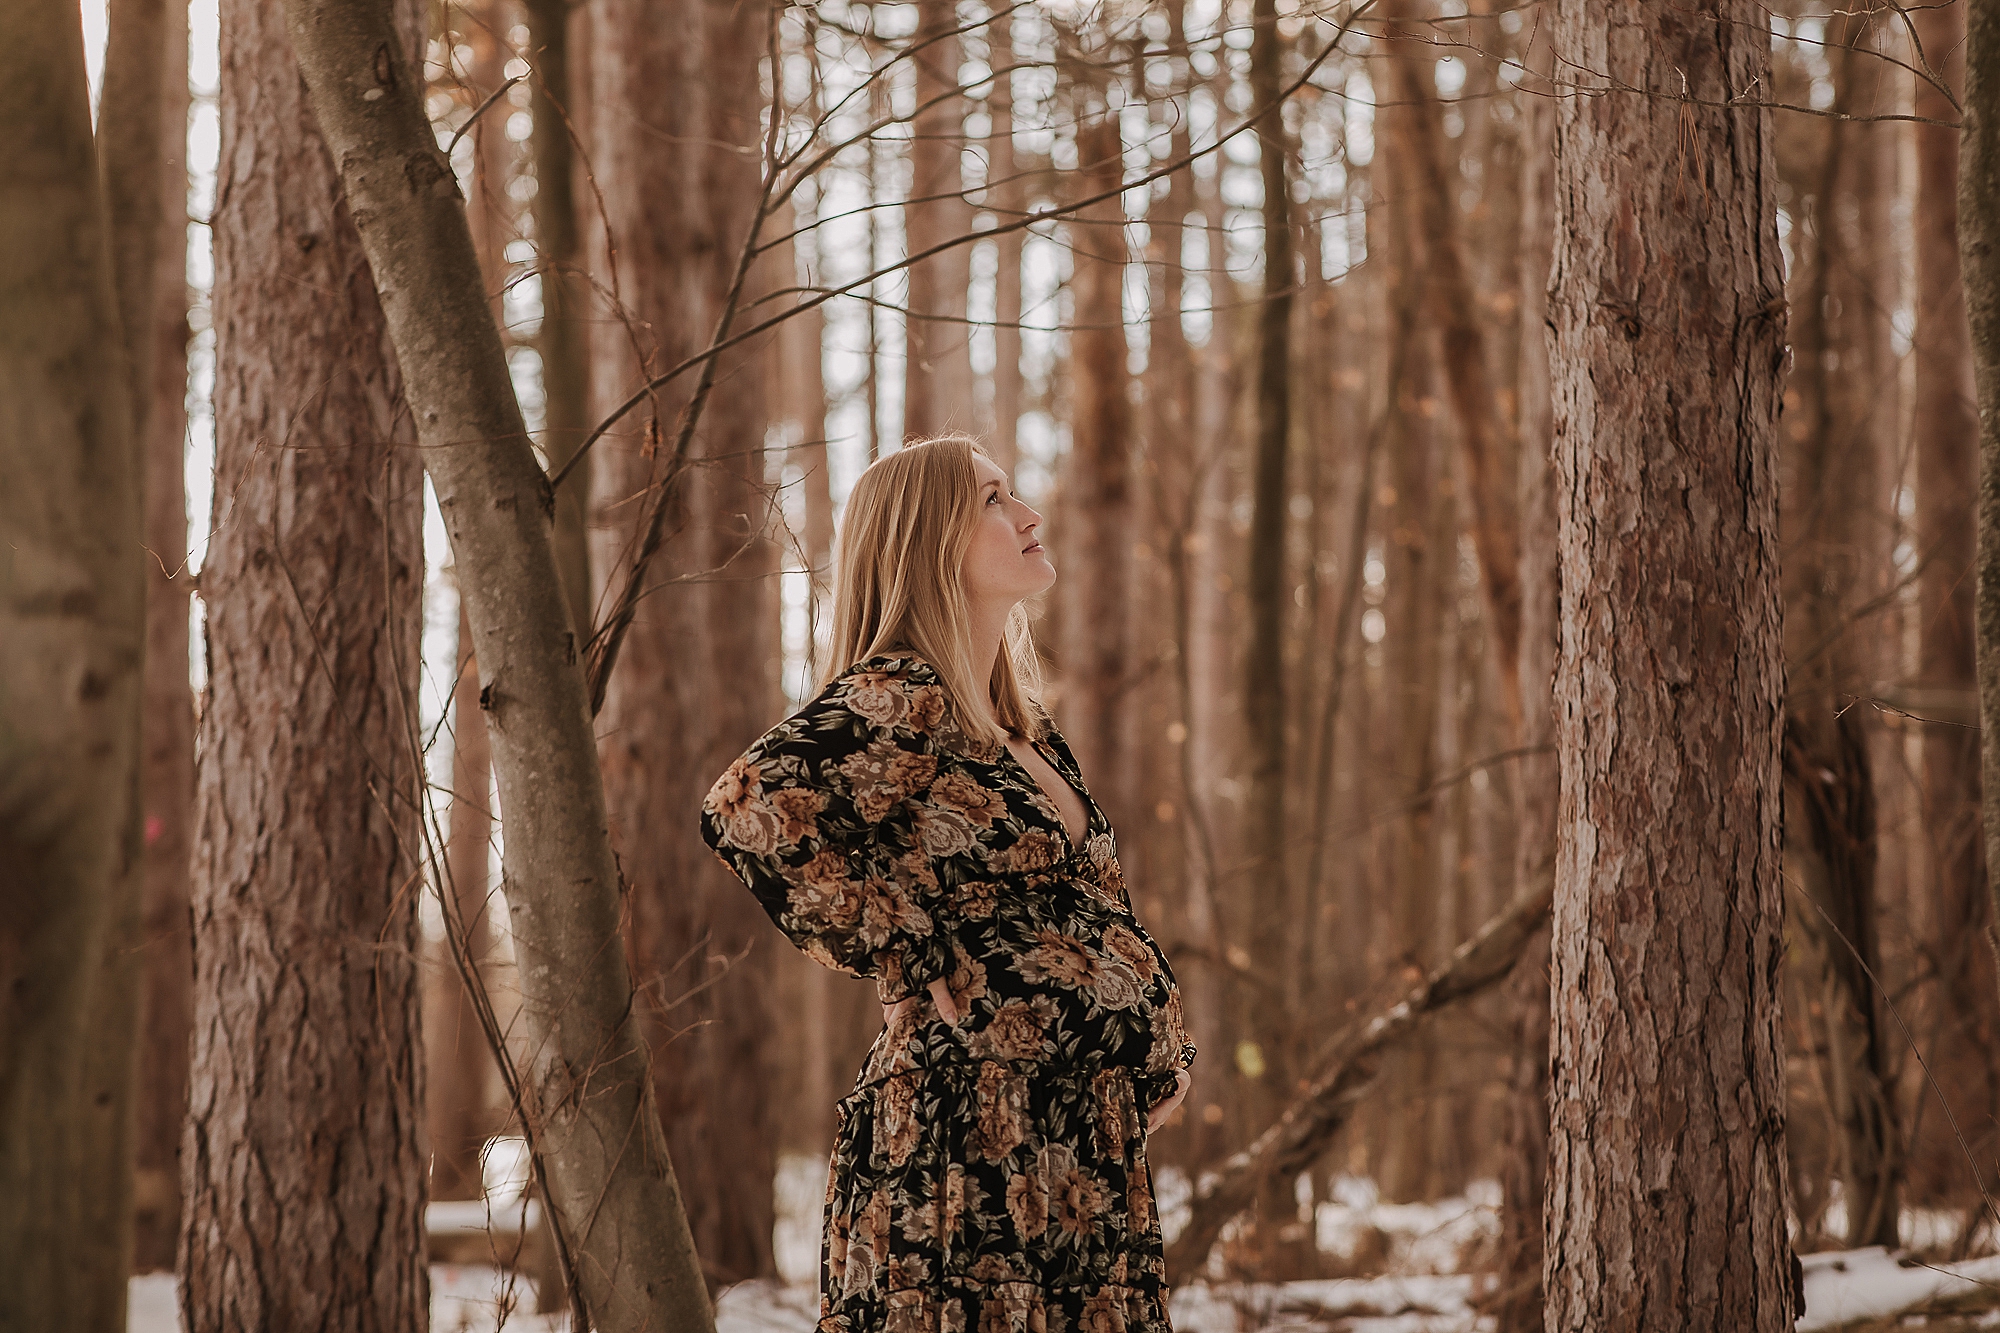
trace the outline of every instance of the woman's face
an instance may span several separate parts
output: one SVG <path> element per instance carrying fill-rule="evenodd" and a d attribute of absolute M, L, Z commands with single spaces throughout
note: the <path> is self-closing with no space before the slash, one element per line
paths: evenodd
<path fill-rule="evenodd" d="M 979 490 L 972 538 L 963 561 L 961 576 L 966 594 L 971 602 L 1013 604 L 1047 590 L 1054 583 L 1055 571 L 1035 533 L 1042 517 L 1013 494 L 1004 471 L 984 455 L 974 454 Z"/>

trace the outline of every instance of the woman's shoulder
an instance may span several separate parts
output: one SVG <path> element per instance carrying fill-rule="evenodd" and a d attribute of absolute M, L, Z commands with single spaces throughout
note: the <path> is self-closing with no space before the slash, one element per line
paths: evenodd
<path fill-rule="evenodd" d="M 933 666 L 912 652 L 880 654 L 852 664 L 835 674 L 812 700 L 793 717 L 829 720 L 845 717 L 858 719 L 876 731 L 929 735 L 945 722 L 949 711 L 948 696 Z"/>

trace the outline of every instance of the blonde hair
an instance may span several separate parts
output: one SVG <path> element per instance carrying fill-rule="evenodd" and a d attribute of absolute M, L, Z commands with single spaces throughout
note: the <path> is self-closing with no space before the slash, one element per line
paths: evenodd
<path fill-rule="evenodd" d="M 852 665 L 880 655 L 908 651 L 926 660 L 936 671 L 954 709 L 959 729 L 976 742 L 998 746 L 1009 734 L 1039 740 L 1047 725 L 1040 701 L 1042 683 L 1027 612 L 1022 605 L 1014 606 L 986 689 L 1000 726 L 977 703 L 977 669 L 971 654 L 971 619 L 960 576 L 978 516 L 979 486 L 973 455 L 984 453 L 969 436 L 949 435 L 910 443 L 870 465 L 846 499 L 835 559 L 833 638 L 820 687 Z"/>

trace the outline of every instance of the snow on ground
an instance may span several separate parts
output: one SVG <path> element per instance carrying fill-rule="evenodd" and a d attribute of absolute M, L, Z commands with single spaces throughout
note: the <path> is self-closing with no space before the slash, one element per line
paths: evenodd
<path fill-rule="evenodd" d="M 1802 1331 L 1835 1327 L 1854 1320 L 1890 1316 L 1944 1298 L 1962 1297 L 1988 1285 L 2000 1284 L 2000 1255 L 1951 1264 L 1903 1266 L 1895 1255 L 1878 1246 L 1858 1250 L 1801 1256 L 1806 1275 L 1807 1315 L 1796 1326 Z"/>
<path fill-rule="evenodd" d="M 1177 1333 L 1482 1333 L 1493 1325 L 1473 1311 L 1477 1274 L 1487 1268 L 1498 1229 L 1499 1190 L 1492 1182 L 1475 1182 L 1462 1197 L 1424 1204 L 1384 1204 L 1369 1180 L 1341 1177 L 1328 1200 L 1301 1199 L 1301 1221 L 1311 1220 L 1319 1247 L 1333 1269 L 1373 1275 L 1273 1284 L 1185 1281 L 1173 1291 L 1171 1313 Z M 1802 1333 L 1924 1309 L 1934 1302 L 2000 1292 L 2000 1256 L 1931 1266 L 1876 1248 L 1804 1255 L 1809 1315 L 1797 1325 Z M 777 1184 L 776 1257 L 782 1280 L 746 1282 L 724 1290 L 717 1306 L 717 1333 L 810 1333 L 816 1321 L 819 1231 L 826 1167 L 822 1160 L 782 1159 Z M 534 1285 L 527 1278 L 482 1265 L 436 1264 L 431 1267 L 434 1333 L 568 1333 L 566 1316 L 535 1314 Z M 129 1333 L 179 1333 L 173 1276 L 158 1274 L 132 1279 Z M 1191 1186 L 1183 1173 L 1164 1167 L 1155 1182 L 1168 1241 L 1185 1225 Z M 1903 1240 L 1914 1248 L 1947 1238 L 1950 1215 L 1911 1214 L 1903 1219 Z M 514 1164 L 494 1161 L 488 1197 L 518 1203 Z M 1971 1320 L 2000 1330 L 2000 1308 Z M 1921 1327 L 1924 1316 L 1912 1313 L 1904 1323 Z M 1962 1314 L 1950 1326 L 1974 1327 Z"/>

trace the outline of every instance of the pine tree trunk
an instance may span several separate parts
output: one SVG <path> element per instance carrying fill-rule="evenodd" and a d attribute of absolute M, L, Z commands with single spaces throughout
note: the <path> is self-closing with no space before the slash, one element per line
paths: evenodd
<path fill-rule="evenodd" d="M 1785 752 L 1785 837 L 1810 908 L 1798 914 L 1799 963 L 1812 969 L 1823 1018 L 1851 1246 L 1898 1246 L 1900 1149 L 1875 979 L 1882 973 L 1877 936 L 1875 787 L 1860 710 L 1848 706 L 1880 676 L 1862 634 L 1850 632 L 1852 606 L 1882 590 L 1889 552 L 1869 542 L 1895 417 L 1877 404 L 1893 401 L 1894 368 L 1887 339 L 1895 292 L 1877 290 L 1888 247 L 1884 150 L 1891 142 L 1883 127 L 1826 121 L 1817 179 L 1794 193 L 1812 201 L 1794 212 L 1794 244 L 1799 254 L 1794 325 L 1793 413 L 1783 431 L 1788 493 L 1783 499 L 1788 677 Z M 1829 25 L 1836 110 L 1860 112 L 1875 77 L 1865 21 Z"/>
<path fill-rule="evenodd" d="M 422 451 L 453 546 L 460 590 L 471 620 L 506 834 L 503 873 L 522 994 L 523 1097 L 544 1168 L 540 1176 L 587 1317 L 603 1333 L 669 1328 L 709 1333 L 714 1321 L 653 1101 L 649 1053 L 640 1036 L 621 934 L 618 867 L 610 842 L 586 683 L 556 567 L 550 485 L 531 452 L 455 183 L 426 119 L 414 67 L 392 58 L 398 38 L 385 0 L 293 0 L 287 15 L 316 114 L 340 163 L 406 382 Z"/>
<path fill-rule="evenodd" d="M 1022 389 L 1021 359 L 1022 269 L 1023 232 L 1016 230 L 996 238 L 997 260 L 995 303 L 995 365 L 993 373 L 992 417 L 985 444 L 999 466 L 1012 476 L 1018 457 L 1018 436 Z M 997 80 L 989 102 L 992 125 L 989 154 L 989 198 L 1000 223 L 1017 220 L 1025 210 L 1027 193 L 1014 149 L 1012 75 Z M 1008 68 L 1017 60 L 1012 41 L 1013 15 L 1010 11 L 989 26 L 989 63 L 996 69 Z"/>
<path fill-rule="evenodd" d="M 1072 442 L 1062 481 L 1064 581 L 1061 656 L 1064 728 L 1096 796 L 1119 829 L 1137 826 L 1128 788 L 1130 625 L 1133 526 L 1133 425 L 1122 309 L 1127 246 L 1122 207 L 1115 197 L 1081 211 L 1071 224 L 1075 331 L 1071 334 Z M 1118 116 L 1102 90 L 1077 88 L 1080 190 L 1093 195 L 1117 188 L 1124 170 Z"/>
<path fill-rule="evenodd" d="M 420 762 L 416 694 L 422 572 L 420 458 L 381 309 L 332 154 L 317 129 L 281 12 L 250 0 L 232 0 L 221 10 L 221 171 L 214 214 L 217 432 L 214 531 L 203 571 L 210 683 L 202 716 L 192 897 L 196 948 L 190 1114 L 183 1144 L 182 1316 L 189 1333 L 327 1325 L 388 1333 L 427 1327 L 422 1051 L 415 909 Z M 398 5 L 396 37 L 414 51 L 421 31 L 418 5 Z"/>
<path fill-rule="evenodd" d="M 139 1272 L 172 1269 L 180 1226 L 179 1148 L 187 1104 L 192 962 L 189 914 L 189 870 L 193 809 L 195 708 L 189 680 L 189 601 L 193 578 L 183 558 L 188 546 L 185 485 L 186 407 L 188 346 L 187 229 L 188 41 L 186 8 L 169 5 L 162 85 L 161 154 L 170 167 L 161 183 L 159 282 L 145 355 L 151 376 L 144 389 L 151 397 L 141 447 L 145 477 L 146 547 L 161 559 L 146 561 L 148 586 L 141 778 L 143 803 L 143 971 L 135 1143 L 133 1268 Z"/>
<path fill-rule="evenodd" d="M 2000 864 L 2000 77 L 2000 7 L 1991 0 L 1967 0 L 1966 74 L 1958 204 L 1964 288 L 1978 396 L 1980 471 L 1978 498 L 1978 632 L 1983 774 L 1989 797 L 1983 810 L 1987 865 Z M 1989 942 L 2000 950 L 2000 887 L 1994 888 L 1995 901 L 1988 905 Z"/>
<path fill-rule="evenodd" d="M 972 209 L 964 198 L 960 161 L 963 141 L 964 97 L 954 91 L 959 85 L 960 45 L 956 0 L 916 0 L 917 29 L 913 38 L 916 112 L 910 128 L 911 188 L 905 215 L 907 253 L 914 255 L 972 230 Z M 910 437 L 930 436 L 949 430 L 970 430 L 975 424 L 967 307 L 971 248 L 959 245 L 910 267 L 906 335 L 904 435 Z"/>
<path fill-rule="evenodd" d="M 1967 316 L 1971 283 L 1961 280 L 1961 135 L 1942 125 L 1914 125 L 1918 196 L 1911 218 L 1917 291 L 1912 426 L 1915 435 L 1918 549 L 1928 561 L 1919 588 L 1920 641 L 1917 683 L 1928 689 L 1965 692 L 1975 687 L 1975 487 L 1980 483 L 1975 358 Z M 1976 1161 L 1991 1161 L 2000 1106 L 2000 1016 L 1992 952 L 1978 943 L 1992 923 L 1982 846 L 1980 737 L 1964 727 L 1933 725 L 1922 732 L 1924 807 L 1934 866 L 1930 945 L 1937 959 L 1940 1038 L 1934 1056 L 1936 1075 Z M 1947 5 L 1910 11 L 1928 63 L 1954 89 L 1964 85 L 1967 6 Z M 1956 1140 L 1940 1130 L 1913 1164 L 1913 1188 L 1946 1186 L 1961 1201 L 1973 1194 Z M 1916 84 L 1915 113 L 1949 124 L 1961 118 L 1946 95 L 1920 78 Z"/>
<path fill-rule="evenodd" d="M 1592 91 L 1557 105 L 1557 247 L 1551 288 L 1562 637 L 1555 684 L 1561 789 L 1554 926 L 1552 1117 L 1546 1228 L 1547 1325 L 1551 1330 L 1790 1329 L 1794 1316 L 1785 1215 L 1784 1088 L 1778 989 L 1783 911 L 1779 856 L 1779 750 L 1783 683 L 1775 473 L 1785 317 L 1769 113 L 1725 104 L 1769 80 L 1769 42 L 1761 10 L 1743 0 L 1707 0 L 1691 8 L 1559 0 L 1553 34 L 1557 61 L 1590 88 L 1610 79 L 1641 92 Z"/>
<path fill-rule="evenodd" d="M 767 343 L 737 350 L 724 361 L 693 448 L 696 465 L 673 481 L 674 537 L 661 547 L 610 683 L 598 729 L 613 835 L 627 882 L 633 962 L 654 1055 L 655 1094 L 709 1288 L 772 1273 L 774 1116 L 759 1084 L 771 1037 L 767 991 L 776 949 L 786 948 L 759 907 L 702 843 L 695 813 L 713 777 L 781 715 L 777 546 L 766 530 Z M 638 341 L 654 374 L 705 348 L 758 200 L 759 62 L 767 34 L 768 6 L 723 0 L 618 0 L 593 16 L 595 164 L 605 196 L 624 298 L 639 320 Z M 596 449 L 594 578 L 622 579 L 648 486 L 660 482 L 691 381 L 684 377 L 658 394 L 658 448 L 650 440 L 608 436 Z M 603 407 L 628 395 L 640 372 L 627 329 L 612 321 L 596 325 L 591 389 Z"/>
<path fill-rule="evenodd" d="M 1519 280 L 1522 328 L 1519 391 L 1522 448 L 1519 497 L 1522 605 L 1520 675 L 1523 747 L 1551 747 L 1521 759 L 1516 786 L 1521 822 L 1516 845 L 1515 883 L 1517 892 L 1548 881 L 1553 872 L 1559 792 L 1552 682 L 1559 632 L 1556 500 L 1552 459 L 1547 285 L 1554 238 L 1553 154 L 1554 108 L 1551 99 L 1532 93 L 1518 100 L 1523 126 L 1523 212 Z M 1489 1306 L 1499 1333 L 1542 1333 L 1543 1217 L 1549 1135 L 1550 940 L 1546 926 L 1528 942 L 1507 988 L 1513 1045 L 1503 1125 L 1501 1235 L 1496 1296 Z M 1532 59 L 1546 66 L 1546 43 Z"/>
<path fill-rule="evenodd" d="M 8 292 L 8 316 L 0 330 L 0 397 L 9 419 L 0 436 L 0 525 L 7 552 L 0 569 L 0 835 L 0 1031 L 0 1315 L 0 1328 L 110 1330 L 123 1318 L 123 1269 L 129 1244 L 129 1141 L 95 1100 L 109 1068 L 130 1071 L 133 968 L 112 974 L 125 989 L 100 1010 L 104 951 L 138 914 L 137 790 L 144 613 L 141 476 L 115 281 L 113 223 L 99 174 L 76 10 L 48 4 L 0 7 L 0 113 L 15 130 L 8 188 L 0 198 L 0 289 Z M 149 153 L 157 152 L 158 81 L 153 86 Z M 99 1301 L 81 1287 L 92 1281 L 115 1287 Z M 96 1029 L 108 1012 L 120 1019 L 108 1033 Z M 98 1159 L 120 1153 L 110 1170 Z"/>

